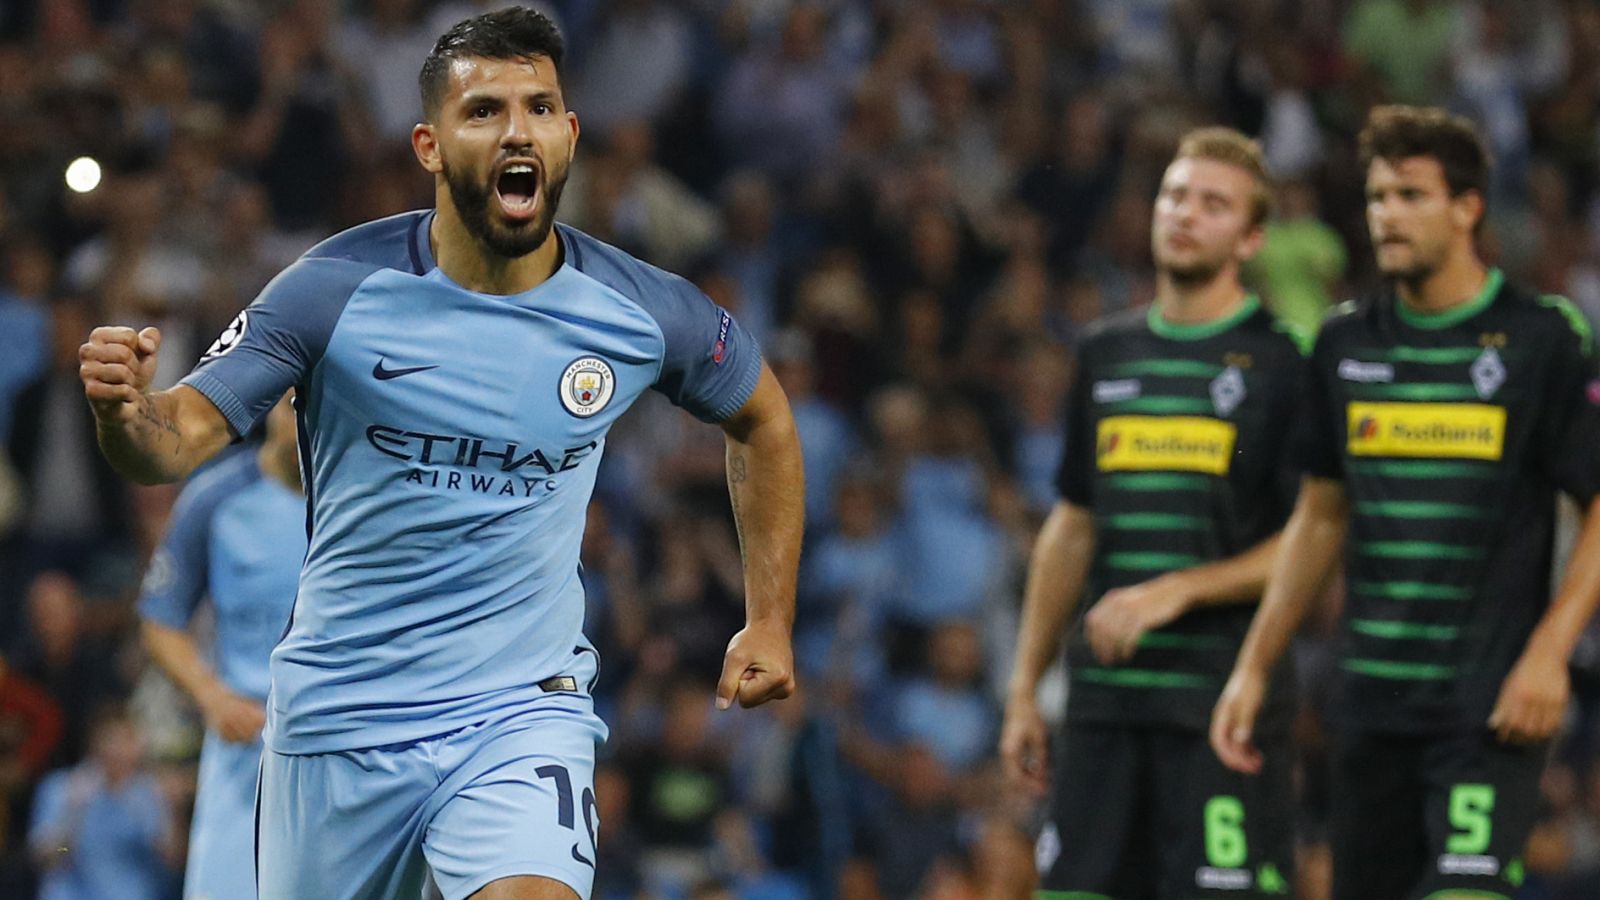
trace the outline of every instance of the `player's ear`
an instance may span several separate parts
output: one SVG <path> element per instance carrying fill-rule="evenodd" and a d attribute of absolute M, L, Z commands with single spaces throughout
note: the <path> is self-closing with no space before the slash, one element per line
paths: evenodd
<path fill-rule="evenodd" d="M 428 123 L 420 123 L 414 126 L 411 136 L 413 150 L 424 169 L 430 173 L 437 174 L 443 171 L 443 165 L 436 134 L 432 125 Z"/>
<path fill-rule="evenodd" d="M 569 166 L 575 156 L 576 147 L 580 134 L 580 127 L 578 118 L 575 112 L 568 110 L 566 114 L 570 132 L 568 160 Z"/>
<path fill-rule="evenodd" d="M 1236 244 L 1235 255 L 1239 263 L 1243 264 L 1255 256 L 1263 247 L 1265 240 L 1265 228 L 1259 224 L 1251 226 L 1249 230 L 1240 241 Z"/>
<path fill-rule="evenodd" d="M 1475 229 L 1479 219 L 1484 215 L 1485 207 L 1482 195 L 1477 190 L 1468 190 L 1451 198 L 1451 213 L 1453 224 L 1460 230 L 1469 232 Z"/>

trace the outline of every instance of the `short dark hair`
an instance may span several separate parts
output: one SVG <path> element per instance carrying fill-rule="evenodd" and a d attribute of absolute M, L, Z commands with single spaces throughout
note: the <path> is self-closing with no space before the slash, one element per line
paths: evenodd
<path fill-rule="evenodd" d="M 1475 190 L 1486 202 L 1492 160 L 1477 130 L 1470 120 L 1439 108 L 1398 105 L 1386 105 L 1373 108 L 1359 139 L 1360 160 L 1363 171 L 1368 170 L 1374 158 L 1394 162 L 1413 157 L 1431 157 L 1441 165 L 1446 183 L 1453 197 Z"/>
<path fill-rule="evenodd" d="M 548 58 L 554 66 L 559 81 L 564 53 L 564 41 L 558 28 L 547 16 L 526 7 L 515 6 L 460 21 L 438 39 L 420 71 L 419 82 L 424 116 L 431 121 L 436 116 L 443 98 L 451 64 L 455 60 L 475 57 L 498 60 Z"/>

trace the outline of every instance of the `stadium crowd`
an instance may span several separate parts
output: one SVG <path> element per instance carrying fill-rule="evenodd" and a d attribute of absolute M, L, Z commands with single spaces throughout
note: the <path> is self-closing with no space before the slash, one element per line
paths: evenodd
<path fill-rule="evenodd" d="M 1304 326 L 1373 277 L 1353 141 L 1368 107 L 1386 101 L 1445 105 L 1476 120 L 1496 157 L 1485 258 L 1600 321 L 1600 7 L 1587 0 L 537 0 L 568 35 L 565 88 L 584 132 L 558 218 L 692 280 L 756 334 L 792 401 L 806 453 L 808 529 L 795 642 L 803 693 L 753 714 L 716 713 L 711 699 L 725 641 L 742 623 L 740 556 L 726 501 L 722 438 L 651 395 L 614 430 L 583 540 L 589 633 L 605 662 L 595 695 L 612 732 L 595 781 L 603 829 L 596 892 L 602 898 L 974 897 L 1026 879 L 1038 809 L 1001 783 L 995 745 L 1027 551 L 1053 494 L 1074 336 L 1097 316 L 1150 302 L 1150 202 L 1178 135 L 1199 124 L 1224 123 L 1259 137 L 1278 187 L 1275 215 L 1249 277 L 1276 314 Z M 121 482 L 100 458 L 77 372 L 77 347 L 94 323 L 160 324 L 163 387 L 185 374 L 207 344 L 276 272 L 321 238 L 358 222 L 432 204 L 432 185 L 407 144 L 418 111 L 416 69 L 441 30 L 489 5 L 459 0 L 15 0 L 0 6 L 0 433 L 0 868 L 0 898 L 33 898 L 41 873 L 63 866 L 108 867 L 152 897 L 177 897 L 202 721 L 141 652 L 133 601 L 177 491 Z M 1543 787 L 1546 813 L 1529 849 L 1526 898 L 1600 897 L 1600 630 L 1575 660 L 1575 705 Z M 1327 637 L 1313 628 L 1300 642 L 1303 896 L 1319 897 L 1319 694 Z"/>

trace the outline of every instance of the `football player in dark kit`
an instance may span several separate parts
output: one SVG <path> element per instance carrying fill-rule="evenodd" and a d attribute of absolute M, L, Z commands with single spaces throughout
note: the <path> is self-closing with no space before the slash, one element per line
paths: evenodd
<path fill-rule="evenodd" d="M 1294 478 L 1285 473 L 1286 431 L 1305 364 L 1298 346 L 1240 284 L 1239 267 L 1261 247 L 1269 191 L 1259 148 L 1238 132 L 1210 127 L 1187 135 L 1164 176 L 1153 214 L 1152 243 L 1159 279 L 1154 307 L 1099 322 L 1080 343 L 1056 504 L 1033 551 L 1001 746 L 1007 772 L 1039 794 L 1051 790 L 1050 818 L 1038 845 L 1045 898 L 1118 898 L 1266 897 L 1288 894 L 1292 854 L 1287 753 L 1279 752 L 1267 777 L 1249 778 L 1221 767 L 1206 744 L 1206 724 L 1265 583 L 1279 530 L 1293 504 Z M 1034 693 L 1063 633 L 1067 636 L 1071 684 L 1063 736 L 1049 751 Z M 1290 709 L 1282 692 L 1264 718 L 1264 730 L 1285 741 Z M 1088 609 L 1073 622 L 1080 595 Z"/>
<path fill-rule="evenodd" d="M 1483 219 L 1489 161 L 1471 124 L 1434 108 L 1382 107 L 1374 110 L 1361 137 L 1369 229 L 1386 288 L 1334 311 L 1315 344 L 1296 454 L 1306 476 L 1263 602 L 1215 715 L 1210 738 L 1223 762 L 1242 772 L 1271 766 L 1273 753 L 1250 744 L 1271 668 L 1342 553 L 1347 578 L 1334 705 L 1333 806 L 1334 896 L 1340 900 L 1504 898 L 1523 881 L 1522 849 L 1535 818 L 1544 743 L 1558 727 L 1568 696 L 1567 656 L 1600 599 L 1600 415 L 1591 334 L 1568 302 L 1515 287 L 1478 258 L 1473 239 Z M 1588 508 L 1577 546 L 1554 601 L 1549 593 L 1556 492 L 1564 490 Z"/>

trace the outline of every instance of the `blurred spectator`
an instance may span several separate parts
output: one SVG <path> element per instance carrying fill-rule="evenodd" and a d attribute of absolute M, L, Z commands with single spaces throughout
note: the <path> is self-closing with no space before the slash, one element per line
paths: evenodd
<path fill-rule="evenodd" d="M 33 579 L 27 590 L 28 631 L 9 656 L 14 670 L 44 688 L 52 701 L 71 714 L 51 762 L 69 765 L 79 760 L 86 747 L 88 723 L 83 715 L 126 694 L 114 665 L 111 648 L 87 628 L 85 602 L 77 582 L 65 573 L 47 570 Z"/>
<path fill-rule="evenodd" d="M 416 82 L 417 74 L 439 34 L 425 18 L 425 4 L 420 0 L 368 0 L 340 24 L 336 41 L 341 53 L 349 59 L 365 91 L 367 109 L 379 136 L 389 142 L 409 142 L 413 126 L 421 120 L 422 114 Z"/>
<path fill-rule="evenodd" d="M 851 75 L 826 54 L 824 11 L 815 3 L 799 2 L 792 5 L 780 41 L 753 45 L 732 65 L 716 103 L 717 130 L 728 157 L 737 165 L 751 165 L 789 184 L 808 171 L 814 162 L 832 157 L 837 146 Z"/>
<path fill-rule="evenodd" d="M 1358 66 L 1362 75 L 1371 79 L 1379 92 L 1372 100 L 1411 104 L 1438 102 L 1450 84 L 1450 53 L 1452 36 L 1457 26 L 1459 5 L 1449 0 L 1355 0 L 1344 26 L 1344 49 Z"/>
<path fill-rule="evenodd" d="M 76 350 L 90 330 L 90 310 L 76 298 L 59 298 L 53 305 L 50 371 L 23 391 L 17 398 L 9 451 L 27 500 L 22 533 L 30 562 L 36 567 L 59 566 L 83 574 L 100 558 L 120 550 L 130 532 L 126 486 L 105 461 L 98 448 L 93 417 L 84 400 Z"/>
<path fill-rule="evenodd" d="M 954 773 L 968 774 L 982 767 L 990 756 L 991 747 L 998 739 L 998 712 L 992 701 L 980 687 L 978 679 L 983 670 L 981 647 L 974 625 L 963 622 L 948 622 L 934 628 L 928 638 L 926 672 L 901 683 L 896 704 L 897 730 L 904 742 L 927 747 L 945 768 Z"/>
<path fill-rule="evenodd" d="M 51 773 L 39 786 L 28 843 L 43 873 L 40 900 L 100 900 L 112 897 L 128 900 L 160 900 L 166 895 L 182 852 L 181 839 L 171 811 L 153 776 L 143 766 L 144 743 L 132 719 L 118 709 L 101 714 L 90 729 L 90 754 L 81 765 Z"/>
<path fill-rule="evenodd" d="M 562 208 L 563 218 L 572 225 L 673 271 L 681 271 L 694 261 L 711 252 L 723 229 L 715 208 L 654 162 L 654 132 L 649 123 L 641 121 L 617 121 L 603 140 L 604 151 L 575 163 Z"/>
<path fill-rule="evenodd" d="M 63 716 L 61 708 L 41 687 L 15 672 L 4 658 L 0 656 L 0 896 L 28 896 L 31 890 L 24 829 L 33 786 L 45 771 L 63 732 Z"/>
<path fill-rule="evenodd" d="M 858 454 L 859 442 L 853 426 L 844 414 L 814 392 L 814 375 L 811 342 L 805 334 L 795 331 L 784 331 L 767 344 L 766 354 L 770 365 L 788 397 L 805 452 L 805 511 L 808 528 L 827 529 L 832 525 L 835 488 L 839 476 Z"/>
<path fill-rule="evenodd" d="M 1315 335 L 1324 316 L 1335 301 L 1336 291 L 1342 282 L 1347 259 L 1345 246 L 1340 236 L 1320 218 L 1314 186 L 1300 181 L 1289 181 L 1280 188 L 1277 215 L 1266 224 L 1267 239 L 1261 250 L 1245 268 L 1245 278 L 1260 287 L 1265 304 L 1274 314 L 1301 334 Z"/>
<path fill-rule="evenodd" d="M 0 237 L 0 305 L 0 442 L 9 437 L 17 395 L 42 375 L 49 361 L 50 335 L 50 319 L 43 302 L 53 286 L 55 264 L 49 249 L 37 240 L 19 235 L 11 239 Z"/>
<path fill-rule="evenodd" d="M 570 76 L 571 108 L 577 110 L 584 125 L 600 137 L 610 138 L 612 129 L 625 123 L 658 121 L 668 112 L 691 80 L 694 61 L 694 27 L 681 4 L 657 0 L 617 0 L 599 11 L 595 34 L 583 49 L 583 64 Z"/>

